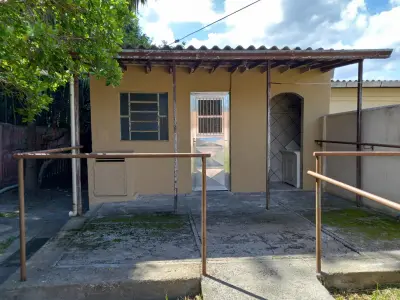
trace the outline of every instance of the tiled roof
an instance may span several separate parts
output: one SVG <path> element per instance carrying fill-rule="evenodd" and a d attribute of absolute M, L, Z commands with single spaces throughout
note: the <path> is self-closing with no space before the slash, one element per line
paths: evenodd
<path fill-rule="evenodd" d="M 400 87 L 400 80 L 364 80 L 363 83 L 363 87 Z M 331 82 L 331 86 L 333 87 L 340 88 L 352 88 L 357 87 L 357 80 L 332 80 Z"/>
<path fill-rule="evenodd" d="M 316 48 L 314 49 L 310 47 L 305 48 L 297 47 L 291 48 L 287 46 L 280 48 L 277 46 L 268 47 L 264 46 L 256 47 L 251 45 L 246 48 L 240 45 L 236 46 L 237 47 L 232 47 L 228 45 L 222 48 L 215 46 L 209 48 L 204 45 L 198 48 L 197 48 L 192 45 L 186 46 L 178 45 L 173 47 L 166 45 L 161 47 L 153 45 L 149 47 L 140 46 L 136 47 L 126 47 L 123 49 L 132 49 L 155 50 L 180 50 L 197 51 L 201 50 L 206 51 L 214 50 L 215 51 L 227 51 L 231 50 L 240 51 L 263 51 L 267 50 L 296 51 L 331 51 L 336 49 L 332 49 Z"/>
<path fill-rule="evenodd" d="M 209 48 L 202 46 L 198 48 L 191 45 L 187 46 L 178 45 L 173 47 L 166 45 L 162 47 L 152 46 L 148 48 L 144 47 L 126 48 L 119 53 L 118 58 L 122 65 L 133 64 L 147 66 L 146 68 L 150 70 L 152 65 L 173 65 L 181 67 L 186 66 L 193 72 L 198 68 L 210 68 L 212 73 L 216 68 L 228 68 L 228 72 L 233 72 L 239 68 L 243 70 L 248 70 L 254 68 L 258 68 L 263 72 L 266 70 L 269 61 L 271 69 L 278 67 L 284 72 L 290 69 L 301 69 L 302 72 L 318 69 L 323 72 L 327 72 L 335 68 L 356 63 L 365 59 L 384 59 L 390 57 L 393 49 L 348 49 L 340 50 L 319 48 L 315 49 L 309 47 L 304 49 L 299 47 L 291 48 L 287 46 L 280 48 L 273 46 L 269 48 L 262 46 L 257 48 L 253 45 L 246 48 L 240 45 L 234 48 L 230 46 L 226 46 L 222 48 L 216 46 Z"/>

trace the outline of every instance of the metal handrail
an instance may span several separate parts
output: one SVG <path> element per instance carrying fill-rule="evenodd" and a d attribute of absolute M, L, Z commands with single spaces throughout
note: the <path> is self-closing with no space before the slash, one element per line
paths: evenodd
<path fill-rule="evenodd" d="M 307 171 L 307 175 L 313 176 L 316 180 L 316 190 L 315 194 L 316 200 L 316 268 L 317 274 L 321 273 L 321 256 L 322 251 L 321 232 L 322 230 L 321 213 L 322 180 L 329 183 L 349 191 L 396 210 L 400 211 L 400 204 L 396 202 L 387 199 L 365 191 L 354 187 L 321 174 L 322 165 L 321 162 L 321 157 L 326 156 L 353 156 L 357 157 L 364 156 L 380 156 L 391 157 L 396 156 L 400 157 L 400 151 L 378 151 L 370 152 L 348 151 L 331 151 L 327 152 L 315 152 L 313 154 L 316 158 L 316 171 Z"/>
<path fill-rule="evenodd" d="M 20 152 L 18 152 L 13 155 L 22 154 L 20 153 L 25 154 L 30 153 L 28 154 L 35 153 L 55 153 L 62 152 L 79 149 L 83 148 L 83 146 L 74 146 L 70 147 L 54 148 L 53 149 L 41 150 L 34 151 Z M 13 156 L 14 158 L 16 157 L 14 156 Z"/>
<path fill-rule="evenodd" d="M 81 148 L 81 146 L 71 147 L 52 149 L 40 151 L 15 153 L 13 157 L 18 160 L 18 176 L 19 198 L 20 244 L 20 277 L 21 281 L 26 281 L 26 254 L 25 219 L 25 202 L 24 179 L 24 159 L 49 159 L 94 158 L 202 158 L 202 197 L 201 232 L 202 236 L 201 245 L 202 243 L 201 253 L 202 275 L 206 276 L 206 237 L 206 168 L 206 158 L 211 157 L 211 153 L 77 153 L 73 154 L 69 153 L 55 153 Z"/>
<path fill-rule="evenodd" d="M 397 148 L 400 148 L 400 145 L 388 144 L 375 143 L 359 142 L 361 143 L 353 142 L 342 141 L 332 140 L 315 140 L 316 143 L 320 145 L 323 143 L 337 144 L 352 145 L 368 146 L 375 147 Z"/>

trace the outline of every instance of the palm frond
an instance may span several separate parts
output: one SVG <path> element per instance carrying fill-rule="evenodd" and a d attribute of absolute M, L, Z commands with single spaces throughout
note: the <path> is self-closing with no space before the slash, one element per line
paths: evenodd
<path fill-rule="evenodd" d="M 130 0 L 129 3 L 129 5 L 130 9 L 136 11 L 134 12 L 138 12 L 139 8 L 139 5 L 143 5 L 142 6 L 147 4 L 148 0 Z"/>

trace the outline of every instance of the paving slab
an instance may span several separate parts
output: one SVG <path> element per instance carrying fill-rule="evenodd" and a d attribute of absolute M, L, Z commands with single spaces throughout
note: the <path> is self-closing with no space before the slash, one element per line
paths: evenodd
<path fill-rule="evenodd" d="M 200 293 L 201 197 L 200 192 L 187 195 L 180 195 L 177 213 L 173 214 L 173 195 L 141 195 L 134 201 L 101 204 L 84 217 L 71 219 L 55 238 L 50 239 L 28 262 L 28 281 L 20 284 L 18 271 L 11 276 L 0 288 L 6 299 L 59 299 L 133 299 L 164 299 L 166 294 L 172 299 L 188 294 Z M 207 236 L 208 276 L 202 278 L 202 291 L 206 299 L 333 299 L 317 278 L 315 271 L 315 227 L 313 223 L 314 194 L 310 192 L 271 192 L 272 199 L 269 211 L 265 209 L 265 193 L 236 194 L 228 192 L 209 192 L 207 196 Z M 361 282 L 360 272 L 366 274 L 377 271 L 390 272 L 400 269 L 396 261 L 400 258 L 400 251 L 368 247 L 368 240 L 363 244 L 358 242 L 363 238 L 360 232 L 353 236 L 335 226 L 325 226 L 322 236 L 323 246 L 323 271 L 329 274 L 338 274 L 343 270 L 348 274 L 360 271 L 355 275 Z M 324 212 L 353 210 L 355 204 L 324 194 Z M 349 284 L 353 278 L 325 277 L 334 283 Z M 397 245 L 395 240 L 390 245 Z"/>
<path fill-rule="evenodd" d="M 68 213 L 72 205 L 71 194 L 66 190 L 40 190 L 38 195 L 26 195 L 25 199 L 26 203 L 25 207 L 27 254 L 28 258 L 35 252 L 50 238 L 57 234 L 60 229 L 69 219 Z M 6 280 L 19 266 L 19 223 L 18 190 L 14 189 L 0 195 L 0 284 Z"/>
<path fill-rule="evenodd" d="M 202 277 L 202 289 L 204 300 L 218 299 L 219 300 L 231 300 L 264 299 L 273 300 L 288 299 L 321 300 L 333 298 L 325 288 L 318 280 L 312 270 L 313 261 L 309 259 L 282 258 L 278 259 L 271 257 L 260 257 L 244 259 L 237 258 L 224 261 L 216 259 L 209 262 L 209 276 Z"/>
<path fill-rule="evenodd" d="M 196 294 L 200 292 L 200 265 L 199 252 L 187 214 L 174 214 L 163 211 L 155 211 L 139 202 L 139 208 L 133 213 L 126 209 L 133 205 L 112 203 L 99 206 L 85 217 L 72 219 L 59 233 L 44 246 L 28 261 L 27 268 L 28 281 L 20 283 L 18 271 L 6 281 L 1 288 L 5 299 L 12 299 L 17 296 L 21 299 L 97 299 L 117 298 L 122 299 L 164 299 L 167 294 L 172 300 L 180 296 Z"/>

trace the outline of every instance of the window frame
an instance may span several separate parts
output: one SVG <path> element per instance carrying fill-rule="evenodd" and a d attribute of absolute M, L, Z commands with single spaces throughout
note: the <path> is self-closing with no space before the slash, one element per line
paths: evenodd
<path fill-rule="evenodd" d="M 119 102 L 120 136 L 120 140 L 123 141 L 148 142 L 169 142 L 169 92 L 160 92 L 124 91 L 120 91 L 119 94 Z M 140 120 L 142 121 L 133 120 L 131 115 L 137 113 L 143 113 L 147 114 L 152 113 L 156 114 L 156 120 L 152 121 Z M 132 123 L 150 123 L 157 124 L 157 130 L 144 130 L 132 129 Z M 131 110 L 131 104 L 157 104 L 157 109 L 153 111 L 149 110 L 149 111 L 144 110 L 140 111 L 135 110 Z M 145 133 L 157 133 L 157 139 L 132 139 L 132 132 Z M 156 95 L 156 101 L 148 101 L 132 100 L 131 97 L 132 94 L 139 94 Z M 127 100 L 128 104 L 128 115 L 121 113 L 121 94 L 127 94 L 128 98 Z M 123 139 L 122 134 L 122 119 L 127 119 L 129 124 L 128 139 Z M 161 114 L 160 110 L 161 108 L 160 101 L 161 95 L 166 95 L 166 99 L 167 109 L 166 114 Z M 161 137 L 162 128 L 161 130 L 162 123 L 162 119 L 165 119 L 166 124 L 163 126 L 166 126 L 166 139 Z"/>

